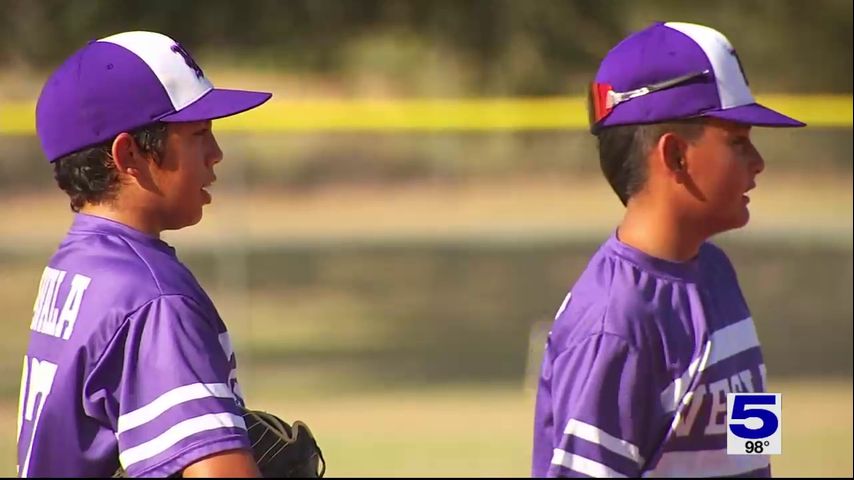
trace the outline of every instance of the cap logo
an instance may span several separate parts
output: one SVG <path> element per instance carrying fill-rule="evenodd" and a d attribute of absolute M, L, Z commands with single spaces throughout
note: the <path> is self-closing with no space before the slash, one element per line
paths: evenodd
<path fill-rule="evenodd" d="M 738 65 L 738 66 L 743 78 L 744 78 L 745 84 L 749 86 L 749 81 L 743 67 L 739 57 L 737 53 L 734 48 L 729 48 L 729 52 L 735 59 Z"/>
<path fill-rule="evenodd" d="M 171 48 L 172 51 L 181 55 L 186 63 L 195 73 L 198 78 L 203 78 L 204 74 L 201 68 L 194 60 L 187 50 L 179 43 L 176 42 Z"/>

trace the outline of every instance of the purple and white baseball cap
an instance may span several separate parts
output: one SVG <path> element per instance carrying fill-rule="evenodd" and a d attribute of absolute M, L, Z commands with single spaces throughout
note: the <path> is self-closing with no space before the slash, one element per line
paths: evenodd
<path fill-rule="evenodd" d="M 602 128 L 621 125 L 654 123 L 696 117 L 712 117 L 750 125 L 772 127 L 803 127 L 804 123 L 772 110 L 757 103 L 750 91 L 747 78 L 734 48 L 723 34 L 711 28 L 697 24 L 673 22 L 657 22 L 643 30 L 632 34 L 611 49 L 602 62 L 589 91 L 589 110 L 591 131 L 595 133 Z"/>
<path fill-rule="evenodd" d="M 209 120 L 230 116 L 259 106 L 271 97 L 271 93 L 215 88 L 184 47 L 169 37 L 155 32 L 133 31 L 121 33 L 90 42 L 67 59 L 49 78 L 42 89 L 36 108 L 36 129 L 46 156 L 51 163 L 69 153 L 107 141 L 119 134 L 159 121 L 174 122 Z"/>

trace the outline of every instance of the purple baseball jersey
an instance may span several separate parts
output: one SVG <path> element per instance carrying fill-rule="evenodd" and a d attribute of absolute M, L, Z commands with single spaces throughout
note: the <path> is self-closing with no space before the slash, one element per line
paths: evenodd
<path fill-rule="evenodd" d="M 694 260 L 679 264 L 651 257 L 625 244 L 613 234 L 595 254 L 559 310 L 546 346 L 536 401 L 532 473 L 536 477 L 579 476 L 605 477 L 676 476 L 770 476 L 769 458 L 764 455 L 726 455 L 726 394 L 732 392 L 762 392 L 765 387 L 765 368 L 754 325 L 733 268 L 724 252 L 707 241 Z"/>
<path fill-rule="evenodd" d="M 19 476 L 92 477 L 111 476 L 120 464 L 133 477 L 161 477 L 174 474 L 200 458 L 225 450 L 250 449 L 240 407 L 243 402 L 236 379 L 236 362 L 226 329 L 214 306 L 188 269 L 177 259 L 174 249 L 164 242 L 114 221 L 78 213 L 67 235 L 45 269 L 34 306 L 29 349 L 24 360 L 18 423 L 18 472 Z"/>

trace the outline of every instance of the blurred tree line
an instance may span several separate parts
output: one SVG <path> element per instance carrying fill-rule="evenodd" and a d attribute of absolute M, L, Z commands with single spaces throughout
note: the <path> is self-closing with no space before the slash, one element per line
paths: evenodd
<path fill-rule="evenodd" d="M 405 87 L 403 93 L 498 95 L 562 94 L 588 81 L 601 56 L 623 36 L 658 19 L 704 23 L 723 31 L 739 50 L 752 84 L 759 91 L 852 92 L 852 2 L 848 0 L 726 0 L 704 1 L 664 0 L 225 0 L 0 0 L 0 68 L 48 69 L 89 40 L 130 29 L 156 30 L 177 38 L 206 63 L 212 59 L 240 67 L 292 73 L 387 78 Z"/>

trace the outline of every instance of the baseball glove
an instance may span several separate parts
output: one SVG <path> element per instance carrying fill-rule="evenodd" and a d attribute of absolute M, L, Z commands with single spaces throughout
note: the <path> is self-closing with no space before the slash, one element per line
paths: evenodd
<path fill-rule="evenodd" d="M 261 411 L 244 409 L 243 416 L 251 444 L 253 455 L 263 477 L 268 478 L 321 478 L 325 473 L 326 465 L 321 451 L 310 429 L 302 421 L 295 421 L 291 426 L 275 415 Z M 120 466 L 113 478 L 127 477 L 126 472 Z M 172 477 L 180 478 L 182 474 L 178 473 Z"/>
<path fill-rule="evenodd" d="M 276 416 L 266 412 L 247 409 L 243 415 L 252 446 L 253 455 L 264 478 L 323 478 L 326 467 L 322 453 L 310 429 L 302 421 L 295 421 L 291 426 Z"/>

